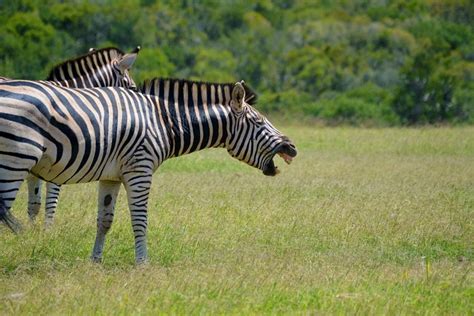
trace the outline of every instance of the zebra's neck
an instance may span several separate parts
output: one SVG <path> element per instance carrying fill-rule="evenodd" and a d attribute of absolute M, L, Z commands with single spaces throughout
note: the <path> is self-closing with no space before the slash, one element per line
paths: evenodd
<path fill-rule="evenodd" d="M 46 81 L 55 81 L 61 86 L 80 88 L 104 86 L 113 86 L 117 85 L 117 78 L 115 78 L 115 73 L 112 67 L 112 62 L 125 54 L 122 51 L 116 48 L 111 47 L 94 51 L 82 56 L 67 60 L 53 68 L 47 78 Z"/>
<path fill-rule="evenodd" d="M 108 79 L 104 80 L 101 79 L 105 78 L 99 74 L 92 74 L 88 76 L 82 76 L 72 79 L 56 81 L 42 80 L 42 82 L 49 83 L 58 86 L 76 88 L 81 88 L 102 87 L 113 86 L 116 84 Z"/>
<path fill-rule="evenodd" d="M 225 146 L 232 123 L 230 112 L 231 84 L 220 84 L 196 82 L 183 80 L 157 78 L 144 83 L 141 89 L 142 93 L 156 96 L 155 106 L 159 107 L 157 123 L 162 128 L 166 126 L 167 130 L 159 130 L 157 134 L 167 134 L 168 145 L 166 158 L 175 157 L 190 153 L 207 148 Z"/>

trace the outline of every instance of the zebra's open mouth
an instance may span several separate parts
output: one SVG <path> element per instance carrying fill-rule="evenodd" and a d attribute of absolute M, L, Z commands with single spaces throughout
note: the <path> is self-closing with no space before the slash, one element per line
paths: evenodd
<path fill-rule="evenodd" d="M 274 156 L 278 154 L 287 164 L 290 164 L 295 156 L 297 155 L 297 151 L 294 145 L 290 143 L 283 143 L 275 148 L 274 152 L 272 153 L 272 157 L 268 163 L 267 163 L 263 169 L 264 176 L 265 175 L 270 176 L 274 176 L 279 173 L 279 171 L 273 160 Z"/>

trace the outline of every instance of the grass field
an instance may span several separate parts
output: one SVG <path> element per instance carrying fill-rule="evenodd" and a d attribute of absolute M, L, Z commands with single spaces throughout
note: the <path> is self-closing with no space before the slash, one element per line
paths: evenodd
<path fill-rule="evenodd" d="M 123 190 L 120 195 L 114 224 L 108 236 L 102 265 L 91 264 L 88 260 L 95 236 L 96 184 L 66 186 L 61 197 L 55 224 L 51 231 L 42 231 L 42 221 L 19 236 L 11 235 L 4 227 L 0 227 L 0 314 L 122 314 L 191 313 L 196 314 L 247 313 L 390 314 L 447 314 L 474 315 L 474 276 L 472 271 L 474 255 L 474 128 L 370 129 L 287 127 L 281 129 L 293 139 L 300 153 L 291 166 L 276 158 L 281 174 L 274 178 L 263 176 L 260 172 L 230 158 L 224 150 L 209 150 L 166 162 L 155 175 L 149 210 L 149 266 L 134 267 L 133 238 Z M 26 189 L 23 186 L 13 212 L 26 223 Z"/>

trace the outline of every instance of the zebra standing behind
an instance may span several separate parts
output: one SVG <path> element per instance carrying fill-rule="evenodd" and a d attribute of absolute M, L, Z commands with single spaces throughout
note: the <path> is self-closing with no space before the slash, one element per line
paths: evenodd
<path fill-rule="evenodd" d="M 235 84 L 204 83 L 181 80 L 156 79 L 144 85 L 154 95 L 137 93 L 121 88 L 69 89 L 39 82 L 23 81 L 11 81 L 0 83 L 0 219 L 15 231 L 16 220 L 9 212 L 20 185 L 30 171 L 48 181 L 60 184 L 99 181 L 97 232 L 91 260 L 101 261 L 105 237 L 113 221 L 115 205 L 121 182 L 126 189 L 135 241 L 135 257 L 137 264 L 147 260 L 147 249 L 146 242 L 148 199 L 153 173 L 166 159 L 210 147 L 225 147 L 231 156 L 263 171 L 265 175 L 273 176 L 279 173 L 273 159 L 277 153 L 289 164 L 296 155 L 296 149 L 289 139 L 280 132 L 252 106 L 257 97 L 242 81 Z"/>
<path fill-rule="evenodd" d="M 91 48 L 87 54 L 71 59 L 65 61 L 54 67 L 50 72 L 46 80 L 53 84 L 61 86 L 78 88 L 97 87 L 123 87 L 132 89 L 136 89 L 136 85 L 129 73 L 129 70 L 135 61 L 140 50 L 139 45 L 130 53 L 125 53 L 119 49 L 114 47 L 110 47 L 99 49 Z M 41 189 L 42 181 L 33 175 L 29 175 L 28 180 L 28 214 L 31 221 L 34 221 L 41 207 Z M 46 191 L 45 218 L 45 226 L 48 227 L 52 224 L 57 205 L 60 186 L 53 183 L 48 182 Z M 0 77 L 0 81 L 9 80 L 13 80 L 8 78 Z"/>

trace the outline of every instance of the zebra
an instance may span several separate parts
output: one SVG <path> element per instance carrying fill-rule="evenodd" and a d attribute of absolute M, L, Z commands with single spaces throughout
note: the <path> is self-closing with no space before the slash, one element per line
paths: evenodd
<path fill-rule="evenodd" d="M 93 262 L 101 262 L 105 238 L 113 222 L 115 205 L 120 186 L 124 185 L 127 196 L 135 242 L 135 262 L 139 264 L 147 261 L 147 222 L 148 200 L 153 174 L 165 160 L 185 154 L 212 147 L 225 147 L 231 156 L 261 170 L 265 176 L 273 176 L 279 173 L 273 158 L 278 154 L 289 164 L 298 152 L 294 144 L 253 107 L 258 97 L 244 82 L 228 83 L 213 83 L 168 79 L 158 79 L 145 82 L 142 89 L 147 95 L 122 88 L 71 89 L 38 82 L 24 81 L 11 81 L 0 83 L 0 219 L 15 232 L 18 222 L 10 212 L 11 205 L 21 184 L 29 171 L 50 182 L 61 184 L 99 181 L 97 232 L 91 258 Z"/>
<path fill-rule="evenodd" d="M 71 59 L 65 61 L 52 68 L 46 80 L 55 85 L 78 88 L 115 86 L 136 89 L 136 85 L 129 73 L 129 70 L 133 64 L 140 50 L 140 46 L 137 46 L 133 51 L 127 54 L 115 47 L 108 47 L 100 49 L 90 48 L 87 54 Z M 41 207 L 41 191 L 42 181 L 33 175 L 30 175 L 27 180 L 28 184 L 28 214 L 31 221 L 34 221 Z M 45 226 L 50 227 L 54 219 L 54 215 L 57 207 L 60 186 L 53 183 L 48 182 L 46 191 L 45 218 Z M 0 77 L 0 79 L 9 80 L 10 78 Z"/>

